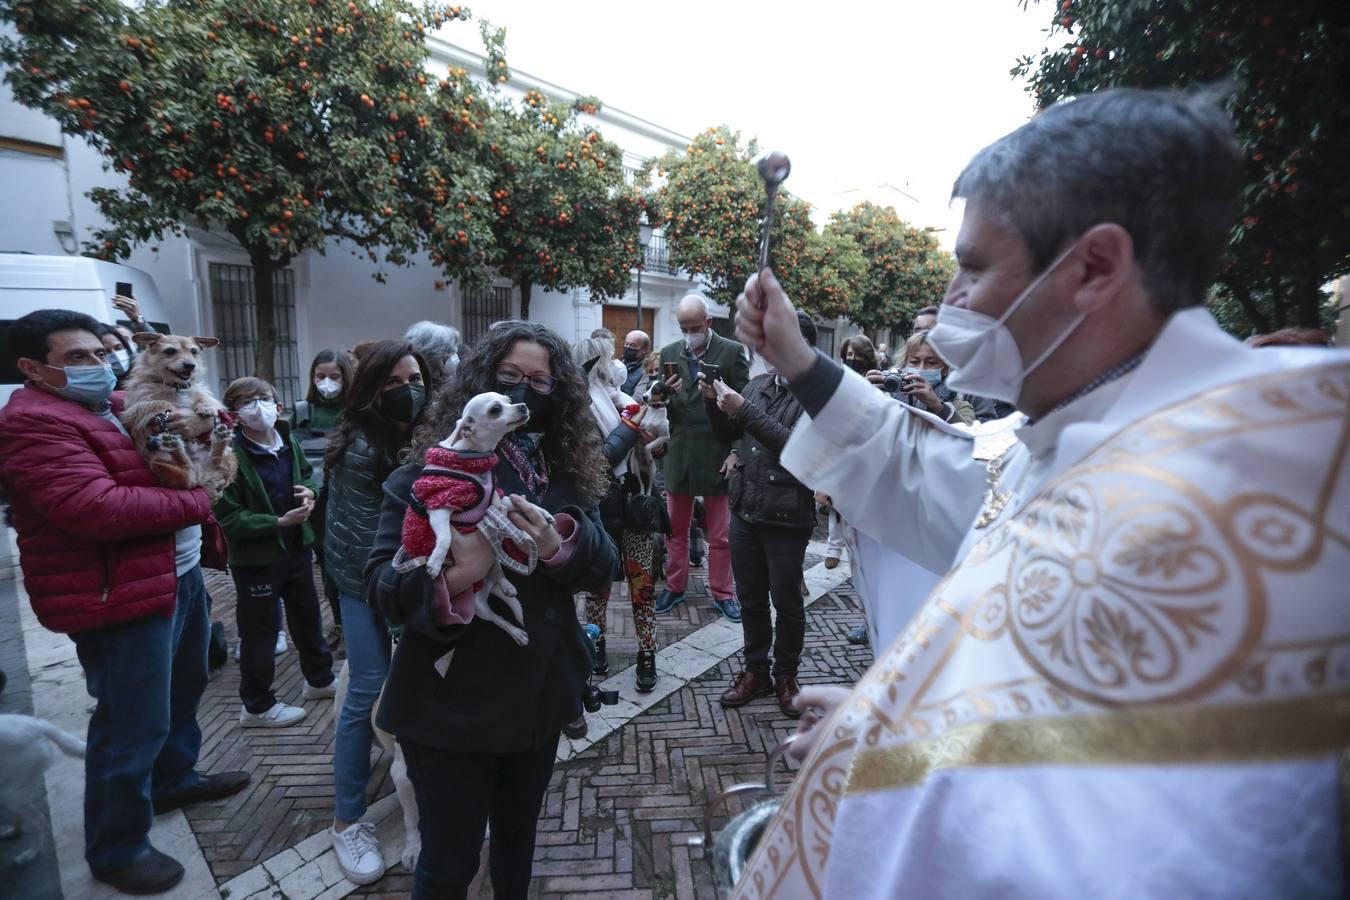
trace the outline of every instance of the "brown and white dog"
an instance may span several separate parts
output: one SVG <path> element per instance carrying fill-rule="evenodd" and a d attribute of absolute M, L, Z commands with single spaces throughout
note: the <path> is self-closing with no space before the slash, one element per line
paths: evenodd
<path fill-rule="evenodd" d="M 660 451 L 670 439 L 670 430 L 667 406 L 670 398 L 670 390 L 664 383 L 654 379 L 651 385 L 640 399 L 647 405 L 647 411 L 641 423 L 643 431 L 656 436 L 650 442 L 638 445 L 638 458 L 644 491 L 650 493 L 654 491 L 655 475 L 655 454 Z"/>
<path fill-rule="evenodd" d="M 183 489 L 203 486 L 214 502 L 235 477 L 237 464 L 231 445 L 231 416 L 205 386 L 205 369 L 200 360 L 201 352 L 220 343 L 216 338 L 138 333 L 132 338 L 142 350 L 125 383 L 125 406 L 119 418 L 162 486 Z M 186 440 L 168 428 L 168 416 L 178 410 L 190 411 L 213 422 L 212 431 L 197 440 Z"/>

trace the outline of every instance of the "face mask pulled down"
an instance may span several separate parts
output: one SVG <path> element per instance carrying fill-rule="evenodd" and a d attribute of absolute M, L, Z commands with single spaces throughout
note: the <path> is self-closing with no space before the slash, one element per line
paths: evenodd
<path fill-rule="evenodd" d="M 933 349 L 953 368 L 946 380 L 949 388 L 954 391 L 1015 404 L 1020 397 L 1025 379 L 1049 358 L 1070 336 L 1087 316 L 1086 312 L 1080 314 L 1029 364 L 1024 364 L 1022 354 L 1006 323 L 1011 317 L 1076 248 L 1076 244 L 1067 250 L 1029 284 L 997 319 L 971 309 L 944 304 L 939 308 L 937 325 L 928 332 L 928 340 Z"/>

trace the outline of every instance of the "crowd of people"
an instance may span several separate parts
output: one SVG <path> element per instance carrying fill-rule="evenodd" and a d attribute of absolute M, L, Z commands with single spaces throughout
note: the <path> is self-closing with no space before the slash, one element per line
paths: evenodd
<path fill-rule="evenodd" d="M 26 382 L 0 414 L 0 474 L 18 538 L 26 589 L 41 623 L 74 638 L 94 706 L 86 765 L 85 856 L 94 877 L 132 895 L 165 891 L 183 877 L 182 865 L 148 843 L 153 815 L 243 790 L 247 772 L 199 773 L 197 705 L 207 682 L 210 612 L 201 567 L 228 568 L 234 583 L 241 728 L 287 727 L 338 692 L 333 649 L 345 651 L 346 684 L 335 719 L 333 850 L 346 878 L 367 885 L 384 875 L 382 847 L 364 815 L 376 727 L 396 736 L 420 813 L 414 897 L 465 897 L 490 825 L 489 868 L 496 897 L 526 896 L 537 824 L 561 736 L 586 734 L 584 700 L 591 678 L 608 674 L 613 585 L 626 583 L 637 647 L 635 689 L 656 688 L 659 618 L 686 602 L 704 539 L 711 605 L 744 632 L 743 667 L 719 701 L 732 709 L 769 695 L 798 724 L 804 768 L 754 861 L 746 896 L 961 896 L 1012 883 L 1044 896 L 1081 896 L 1111 886 L 1108 869 L 1146 896 L 1163 883 L 1201 894 L 1209 850 L 1190 848 L 1159 864 L 1146 831 L 1175 831 L 1195 804 L 1238 813 L 1287 809 L 1295 775 L 1323 792 L 1316 816 L 1335 823 L 1333 742 L 1202 727 L 1249 715 L 1252 703 L 1231 681 L 1271 621 L 1279 632 L 1263 659 L 1350 628 L 1319 555 L 1345 537 L 1300 485 L 1267 502 L 1235 491 L 1279 473 L 1343 497 L 1345 400 L 1328 412 L 1307 398 L 1289 420 L 1232 390 L 1250 378 L 1346 380 L 1344 356 L 1283 356 L 1226 338 L 1199 304 L 1231 217 L 1234 153 L 1228 120 L 1203 96 L 1111 91 L 1051 109 L 977 156 L 955 185 L 967 205 L 957 245 L 958 273 L 942 304 L 921 308 L 892 354 L 860 333 L 843 341 L 836 360 L 818 350 L 815 321 L 792 304 L 769 269 L 752 276 L 738 302 L 738 341 L 715 332 L 707 298 L 691 293 L 673 310 L 681 338 L 657 350 L 642 330 L 567 340 L 537 323 L 499 321 L 470 348 L 437 322 L 313 358 L 303 407 L 287 412 L 274 385 L 258 377 L 236 378 L 222 394 L 237 475 L 220 496 L 160 485 L 118 418 L 142 337 L 75 312 L 43 309 L 13 322 L 8 341 Z M 475 542 L 456 542 L 455 558 L 435 575 L 401 556 L 406 518 L 429 515 L 414 489 L 429 451 L 455 432 L 472 397 L 499 392 L 529 417 L 475 464 L 492 475 L 506 520 L 537 549 L 538 566 L 511 579 L 522 608 L 525 643 L 480 618 L 448 624 L 440 609 L 482 581 Z M 820 523 L 827 528 L 826 569 L 849 559 L 867 622 L 848 637 L 875 646 L 880 662 L 857 687 L 802 687 L 805 554 Z M 1328 897 L 1344 886 L 1332 839 L 1313 829 L 1288 862 L 1262 851 L 1239 862 L 1244 886 Z M 1300 713 L 1346 679 L 1325 666 L 1319 679 L 1253 690 L 1263 715 Z M 1272 521 L 1290 508 L 1325 535 L 1295 557 L 1263 544 L 1266 525 L 1239 517 L 1253 503 Z M 1062 871 L 1042 853 L 1044 817 L 1084 855 L 1110 847 L 1117 864 Z M 276 696 L 274 658 L 287 631 L 306 682 L 297 699 Z M 1143 523 L 1109 553 L 1088 538 L 1121 508 Z M 1136 709 L 1214 741 L 1149 741 Z M 993 789 L 1012 793 L 1026 818 L 977 824 Z M 164 418 L 164 432 L 204 441 L 213 425 L 190 410 Z M 1201 406 L 1246 426 L 1217 438 L 1193 423 Z M 1090 634 L 1082 639 L 1046 629 L 1075 603 Z M 1016 744 L 1016 729 L 1029 725 L 1067 737 Z M 1290 823 L 1281 811 L 1248 826 L 1272 837 Z M 1241 588 L 1218 575 L 1230 556 L 1244 559 Z M 797 796 L 812 789 L 829 800 L 805 819 Z M 1237 597 L 1263 604 L 1260 618 L 1241 623 Z M 1254 340 L 1256 346 L 1317 342 L 1293 333 Z M 1202 521 L 1230 508 L 1234 524 L 1205 533 Z M 996 845 L 1000 860 L 1022 859 L 1013 875 L 982 857 Z M 1162 444 L 1181 426 L 1199 429 L 1192 443 Z M 1211 580 L 1170 584 L 1202 565 Z M 947 733 L 961 739 L 937 751 L 926 741 Z M 134 299 L 112 300 L 138 326 Z M 1154 543 L 1175 562 L 1144 560 Z M 324 634 L 321 592 L 336 627 Z M 1073 154 L 1095 140 L 1113 152 Z M 1248 438 L 1266 428 L 1291 440 Z M 827 850 L 794 853 L 809 838 Z"/>

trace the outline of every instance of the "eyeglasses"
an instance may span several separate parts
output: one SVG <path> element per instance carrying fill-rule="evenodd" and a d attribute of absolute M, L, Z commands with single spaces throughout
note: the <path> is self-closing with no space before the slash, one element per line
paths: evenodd
<path fill-rule="evenodd" d="M 524 371 L 512 364 L 502 362 L 497 369 L 497 379 L 500 384 L 507 387 L 514 387 L 525 381 L 529 382 L 530 387 L 538 393 L 544 395 L 551 394 L 558 383 L 558 379 L 546 373 L 538 372 L 527 376 Z"/>

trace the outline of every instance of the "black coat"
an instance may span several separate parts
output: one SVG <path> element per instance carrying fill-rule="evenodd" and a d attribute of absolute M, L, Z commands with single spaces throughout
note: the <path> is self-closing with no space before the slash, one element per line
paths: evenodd
<path fill-rule="evenodd" d="M 781 454 L 803 409 L 787 388 L 776 383 L 774 376 L 765 374 L 750 380 L 743 395 L 745 401 L 734 417 L 723 413 L 712 400 L 706 400 L 707 415 L 714 434 L 722 441 L 741 440 L 736 468 L 730 479 L 729 501 L 730 509 L 747 522 L 784 527 L 811 528 L 816 524 L 813 492 L 781 465 Z"/>
<path fill-rule="evenodd" d="M 434 747 L 461 752 L 514 753 L 538 749 L 582 713 L 581 697 L 591 666 L 588 647 L 576 615 L 573 593 L 607 588 L 618 561 L 618 551 L 601 526 L 596 509 L 578 507 L 574 487 L 565 473 L 555 470 L 542 501 L 530 494 L 511 465 L 503 459 L 494 470 L 498 486 L 509 494 L 517 492 L 555 514 L 566 513 L 578 523 L 577 543 L 568 561 L 553 569 L 540 563 L 531 575 L 507 574 L 518 591 L 530 643 L 521 648 L 500 628 L 477 619 L 464 626 L 439 626 L 428 615 L 432 584 L 423 567 L 401 575 L 390 564 L 401 542 L 402 524 L 420 464 L 405 465 L 388 477 L 379 526 L 365 572 L 368 601 L 379 608 L 391 625 L 403 625 L 378 711 L 377 725 L 399 737 Z M 434 664 L 453 650 L 444 678 Z M 496 610 L 509 618 L 510 613 L 493 598 Z"/>

